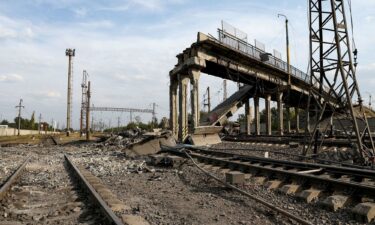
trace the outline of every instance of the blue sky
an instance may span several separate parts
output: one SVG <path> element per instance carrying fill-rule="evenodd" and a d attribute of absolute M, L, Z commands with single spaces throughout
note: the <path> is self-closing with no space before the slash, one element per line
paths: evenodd
<path fill-rule="evenodd" d="M 247 33 L 251 43 L 256 39 L 266 44 L 267 51 L 278 50 L 285 53 L 283 20 L 276 17 L 279 12 L 288 16 L 290 21 L 292 64 L 306 72 L 308 57 L 307 1 L 296 0 L 228 1 L 144 0 L 0 0 L 0 42 L 2 49 L 0 56 L 0 117 L 12 120 L 16 114 L 15 106 L 21 97 L 25 100 L 25 115 L 29 117 L 33 111 L 43 114 L 43 118 L 47 121 L 57 119 L 62 127 L 65 123 L 66 108 L 67 60 L 65 56 L 65 48 L 76 48 L 76 56 L 74 60 L 74 90 L 73 127 L 78 127 L 81 76 L 84 69 L 88 71 L 93 89 L 92 101 L 95 105 L 123 107 L 148 108 L 152 102 L 158 103 L 158 117 L 168 116 L 168 73 L 176 63 L 175 55 L 191 45 L 199 31 L 216 36 L 216 30 L 220 25 L 220 21 L 224 20 Z M 375 0 L 355 0 L 353 6 L 356 44 L 359 50 L 359 60 L 358 77 L 363 96 L 367 98 L 369 93 L 375 94 L 374 85 L 375 60 L 373 54 L 375 50 Z M 202 95 L 207 85 L 211 85 L 214 103 L 219 102 L 222 95 L 220 91 L 221 81 L 208 76 L 202 76 L 200 88 Z M 121 122 L 125 123 L 129 119 L 127 114 L 95 113 L 96 119 L 115 123 L 117 116 L 121 116 Z M 230 92 L 235 91 L 235 84 L 230 84 Z M 149 120 L 149 115 L 140 115 L 143 120 Z"/>

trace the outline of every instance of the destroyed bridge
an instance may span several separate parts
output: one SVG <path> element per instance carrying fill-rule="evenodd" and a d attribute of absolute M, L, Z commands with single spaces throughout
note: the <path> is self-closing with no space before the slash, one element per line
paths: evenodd
<path fill-rule="evenodd" d="M 197 41 L 177 56 L 178 60 L 177 64 L 170 72 L 170 127 L 179 141 L 184 141 L 189 134 L 205 134 L 206 139 L 208 134 L 217 132 L 224 121 L 235 113 L 241 106 L 245 105 L 245 113 L 247 131 L 250 135 L 250 112 L 249 99 L 254 98 L 255 135 L 260 135 L 259 98 L 265 98 L 266 120 L 266 135 L 272 135 L 270 101 L 277 101 L 278 111 L 278 133 L 283 136 L 283 105 L 285 105 L 288 114 L 293 106 L 296 114 L 296 126 L 298 132 L 299 126 L 299 109 L 306 109 L 309 95 L 310 88 L 319 89 L 317 84 L 311 85 L 312 81 L 309 75 L 290 65 L 288 74 L 288 63 L 266 52 L 263 47 L 255 46 L 219 28 L 219 39 L 198 32 Z M 201 72 L 210 75 L 244 84 L 239 90 L 208 113 L 208 117 L 200 118 L 199 93 L 199 80 Z M 188 124 L 187 93 L 189 82 L 191 86 L 191 108 L 192 120 L 190 126 Z M 290 133 L 290 119 L 287 117 L 287 132 Z M 331 97 L 330 105 L 335 105 L 335 98 Z M 322 93 L 328 96 L 327 91 Z"/>

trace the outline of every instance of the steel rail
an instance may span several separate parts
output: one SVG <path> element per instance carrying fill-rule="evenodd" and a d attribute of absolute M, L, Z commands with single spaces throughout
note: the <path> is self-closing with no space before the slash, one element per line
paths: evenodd
<path fill-rule="evenodd" d="M 325 172 L 329 172 L 334 174 L 347 175 L 358 177 L 366 178 L 375 179 L 375 170 L 364 169 L 360 168 L 355 168 L 340 166 L 334 166 L 325 164 L 304 162 L 287 160 L 282 160 L 266 158 L 254 156 L 250 156 L 241 154 L 225 152 L 221 151 L 215 151 L 198 148 L 193 147 L 189 149 L 207 154 L 222 156 L 229 158 L 229 157 L 234 158 L 245 161 L 256 161 L 260 163 L 271 164 L 283 166 L 292 166 L 296 168 L 305 169 L 314 169 L 323 168 Z"/>
<path fill-rule="evenodd" d="M 83 175 L 81 172 L 74 164 L 66 154 L 64 154 L 64 156 L 69 165 L 73 170 L 78 179 L 80 180 L 82 185 L 86 188 L 88 192 L 97 204 L 99 205 L 100 209 L 107 218 L 111 224 L 120 225 L 124 225 L 122 222 L 109 207 L 99 194 L 96 191 Z"/>
<path fill-rule="evenodd" d="M 190 154 L 185 151 L 182 151 L 193 163 L 197 168 L 208 176 L 228 187 L 258 202 L 275 211 L 282 214 L 287 217 L 301 224 L 308 225 L 309 225 L 313 224 L 309 222 L 300 217 L 295 215 L 268 202 L 266 200 L 256 196 L 252 195 L 251 194 L 240 189 L 228 183 L 223 181 L 205 170 L 196 163 Z"/>
<path fill-rule="evenodd" d="M 238 151 L 243 151 L 264 152 L 268 152 L 277 155 L 291 156 L 294 157 L 301 159 L 313 161 L 317 163 L 335 164 L 339 166 L 350 167 L 350 168 L 365 169 L 371 170 L 374 169 L 370 166 L 364 166 L 347 163 L 343 162 L 326 159 L 315 157 L 311 155 L 307 155 L 307 156 L 297 154 L 289 153 L 271 149 L 258 149 L 238 148 L 231 149 L 217 148 L 212 148 L 211 146 L 210 150 L 219 151 L 223 150 Z M 284 148 L 282 149 L 286 150 L 289 148 Z M 264 146 L 256 146 L 259 147 L 266 147 Z M 241 154 L 235 153 L 236 155 L 240 155 Z"/>
<path fill-rule="evenodd" d="M 17 180 L 20 176 L 24 170 L 24 169 L 28 162 L 31 157 L 32 156 L 27 156 L 27 158 L 25 160 L 18 168 L 5 182 L 1 187 L 0 190 L 0 200 L 2 200 L 11 187 Z"/>
<path fill-rule="evenodd" d="M 201 161 L 209 161 L 219 165 L 224 165 L 231 168 L 242 168 L 246 170 L 253 170 L 265 172 L 268 174 L 279 174 L 293 179 L 313 182 L 317 184 L 325 184 L 329 187 L 333 186 L 343 188 L 351 188 L 349 189 L 360 195 L 364 195 L 373 196 L 375 192 L 375 186 L 364 183 L 356 182 L 324 177 L 319 175 L 325 172 L 332 174 L 350 175 L 357 177 L 366 177 L 366 175 L 360 173 L 362 170 L 352 169 L 359 172 L 345 173 L 343 171 L 350 171 L 345 168 L 331 167 L 331 169 L 337 169 L 335 170 L 330 170 L 330 167 L 322 164 L 318 165 L 325 166 L 318 174 L 308 173 L 299 173 L 299 171 L 294 171 L 280 168 L 276 168 L 272 166 L 267 167 L 260 164 L 277 165 L 280 167 L 292 168 L 296 168 L 304 170 L 318 169 L 322 167 L 315 166 L 318 164 L 314 164 L 304 163 L 307 165 L 304 166 L 298 162 L 293 162 L 278 160 L 263 159 L 266 161 L 259 160 L 262 158 L 257 157 L 238 158 L 234 157 L 226 158 L 219 158 L 194 152 L 193 149 L 189 154 L 193 157 Z M 181 156 L 185 156 L 180 150 L 172 149 L 165 149 L 165 151 Z M 374 171 L 367 171 L 363 171 L 369 173 L 374 173 Z M 246 162 L 246 161 L 252 158 L 255 160 Z M 340 169 L 344 170 L 339 174 Z M 241 160 L 241 162 L 237 161 L 232 160 Z M 316 165 L 313 167 L 310 165 Z"/>

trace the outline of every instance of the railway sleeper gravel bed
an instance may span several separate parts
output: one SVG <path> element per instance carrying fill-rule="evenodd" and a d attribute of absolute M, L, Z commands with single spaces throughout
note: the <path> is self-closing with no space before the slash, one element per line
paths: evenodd
<path fill-rule="evenodd" d="M 101 153 L 81 154 L 75 154 L 75 161 L 97 175 L 109 188 L 114 193 L 131 207 L 133 212 L 145 218 L 151 224 L 251 224 L 294 224 L 296 223 L 267 208 L 225 187 L 221 184 L 209 178 L 195 167 L 190 161 L 174 155 L 164 155 L 168 158 L 177 162 L 170 168 L 148 165 L 150 170 L 135 170 L 127 168 L 134 165 L 128 161 L 135 161 L 117 154 L 105 154 Z M 290 195 L 281 195 L 266 188 L 262 185 L 255 185 L 251 183 L 247 183 L 241 186 L 254 195 L 265 199 L 274 205 L 281 206 L 286 210 L 316 224 L 360 224 L 351 217 L 350 211 L 342 209 L 337 212 L 332 212 L 312 204 L 307 204 Z M 157 158 L 162 158 L 157 155 L 150 157 L 150 163 Z M 221 178 L 225 180 L 225 173 L 217 173 Z M 222 167 L 223 171 L 231 171 Z"/>
<path fill-rule="evenodd" d="M 73 160 L 71 160 L 67 154 L 65 157 L 75 174 L 79 179 L 81 184 L 90 194 L 92 199 L 96 202 L 100 209 L 106 216 L 111 224 L 122 225 L 120 224 L 135 225 L 149 225 L 149 223 L 144 219 L 141 216 L 135 215 L 131 212 L 131 208 L 118 199 L 118 198 L 99 178 L 93 175 L 90 171 L 86 170 L 83 166 L 79 165 L 74 165 Z M 121 219 L 118 218 L 121 217 Z"/>
<path fill-rule="evenodd" d="M 4 183 L 16 170 L 22 162 L 26 157 L 26 153 L 21 153 L 7 150 L 9 149 L 7 148 L 0 148 L 0 185 Z"/>
<path fill-rule="evenodd" d="M 370 222 L 374 221 L 375 215 L 374 190 L 375 190 L 375 171 L 331 167 L 315 168 L 308 168 L 314 164 L 303 165 L 295 162 L 301 166 L 299 167 L 292 163 L 274 160 L 257 158 L 245 158 L 233 157 L 233 154 L 195 149 L 190 155 L 197 159 L 203 168 L 214 172 L 219 170 L 225 177 L 227 181 L 233 184 L 244 184 L 247 182 L 258 185 L 262 185 L 269 190 L 275 190 L 280 193 L 294 196 L 307 203 L 313 203 L 324 208 L 335 211 L 345 208 L 351 208 L 351 213 L 353 218 L 360 222 Z M 183 156 L 182 152 L 172 151 L 172 153 Z"/>
<path fill-rule="evenodd" d="M 24 171 L 20 174 L 18 179 L 10 188 L 0 203 L 0 224 L 9 225 L 28 224 L 32 225 L 37 224 L 80 224 L 84 225 L 95 224 L 106 224 L 99 212 L 92 203 L 88 201 L 87 197 L 77 185 L 68 172 L 64 159 L 61 154 L 57 156 L 42 156 L 35 154 L 25 167 Z"/>

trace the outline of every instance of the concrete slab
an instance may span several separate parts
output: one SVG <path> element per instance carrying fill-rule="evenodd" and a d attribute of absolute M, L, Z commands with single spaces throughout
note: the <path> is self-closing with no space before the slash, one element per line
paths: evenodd
<path fill-rule="evenodd" d="M 285 194 L 292 195 L 300 191 L 301 190 L 301 186 L 297 184 L 289 184 L 285 185 L 280 188 L 280 192 Z"/>
<path fill-rule="evenodd" d="M 161 150 L 160 145 L 159 139 L 150 139 L 152 140 L 148 140 L 137 143 L 130 147 L 130 151 L 136 155 L 146 155 L 155 154 Z M 126 153 L 130 154 L 129 152 Z"/>
<path fill-rule="evenodd" d="M 352 210 L 353 216 L 358 222 L 365 223 L 369 223 L 373 221 L 374 221 L 375 215 L 375 203 L 369 202 L 365 202 L 367 203 L 360 203 L 355 206 Z"/>
<path fill-rule="evenodd" d="M 281 180 L 270 180 L 272 181 L 268 181 L 265 183 L 265 187 L 269 190 L 271 190 L 279 188 L 281 186 L 282 182 Z"/>
<path fill-rule="evenodd" d="M 328 209 L 333 211 L 337 211 L 338 209 L 342 208 L 348 204 L 350 199 L 349 198 L 348 196 L 342 195 L 333 195 L 328 197 L 321 203 L 321 204 Z"/>
<path fill-rule="evenodd" d="M 211 145 L 221 143 L 221 140 L 218 134 L 216 133 L 212 134 L 193 134 L 188 137 L 188 138 L 192 145 L 201 146 Z"/>
<path fill-rule="evenodd" d="M 122 222 L 126 225 L 150 225 L 146 220 L 139 216 L 133 215 L 123 215 L 122 218 Z"/>
<path fill-rule="evenodd" d="M 245 174 L 241 172 L 237 171 L 231 171 L 227 173 L 226 174 L 226 182 L 230 183 L 231 184 L 243 184 L 245 181 Z"/>
<path fill-rule="evenodd" d="M 317 189 L 306 189 L 308 190 L 304 190 L 298 194 L 298 198 L 302 199 L 306 202 L 309 203 L 313 201 L 317 200 L 322 193 L 322 191 Z"/>

